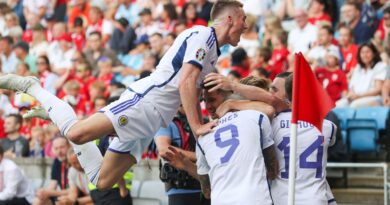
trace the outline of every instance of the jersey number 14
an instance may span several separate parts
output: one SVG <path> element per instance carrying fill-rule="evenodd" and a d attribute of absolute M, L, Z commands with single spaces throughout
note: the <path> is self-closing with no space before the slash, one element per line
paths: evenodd
<path fill-rule="evenodd" d="M 303 151 L 299 157 L 299 168 L 310 169 L 315 169 L 316 171 L 316 178 L 321 178 L 322 176 L 322 172 L 323 166 L 322 168 L 323 148 L 324 148 L 322 145 L 324 140 L 324 136 L 318 136 L 316 140 L 304 151 Z M 284 156 L 285 164 L 285 171 L 281 172 L 281 177 L 287 179 L 288 179 L 289 175 L 289 166 L 290 138 L 288 137 L 283 137 L 283 139 L 279 145 L 277 146 L 279 150 L 283 152 Z M 317 151 L 316 161 L 312 162 L 313 161 L 308 161 L 308 158 L 316 149 Z"/>

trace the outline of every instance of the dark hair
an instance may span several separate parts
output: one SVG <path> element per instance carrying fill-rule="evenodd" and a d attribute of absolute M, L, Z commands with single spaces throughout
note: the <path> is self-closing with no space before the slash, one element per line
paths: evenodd
<path fill-rule="evenodd" d="M 240 73 L 236 71 L 233 70 L 229 72 L 229 75 L 231 75 L 235 77 L 236 78 L 240 79 L 242 77 Z"/>
<path fill-rule="evenodd" d="M 4 154 L 4 150 L 2 146 L 0 146 L 0 156 L 3 156 Z"/>
<path fill-rule="evenodd" d="M 177 35 L 175 33 L 171 32 L 172 33 L 168 33 L 166 37 L 170 36 L 171 37 L 174 39 L 176 39 Z"/>
<path fill-rule="evenodd" d="M 354 37 L 353 34 L 353 29 L 350 27 L 345 23 L 340 23 L 338 26 L 338 30 L 345 29 L 347 29 L 348 30 L 351 37 L 353 38 Z"/>
<path fill-rule="evenodd" d="M 152 36 L 157 36 L 161 38 L 163 38 L 163 35 L 161 33 L 157 32 L 156 32 L 152 34 L 151 34 L 149 38 L 154 37 Z"/>
<path fill-rule="evenodd" d="M 44 60 L 47 66 L 47 70 L 50 72 L 52 72 L 52 71 L 49 58 L 45 55 L 41 55 L 37 58 L 39 59 L 40 58 Z"/>
<path fill-rule="evenodd" d="M 390 14 L 390 6 L 386 7 L 383 11 L 384 14 Z"/>
<path fill-rule="evenodd" d="M 96 35 L 100 38 L 98 39 L 102 39 L 102 34 L 98 31 L 93 31 L 95 32 L 91 32 L 89 35 L 89 36 Z"/>
<path fill-rule="evenodd" d="M 360 12 L 362 11 L 362 5 L 354 0 L 348 0 L 343 4 L 346 5 L 350 5 L 354 7 Z"/>
<path fill-rule="evenodd" d="M 293 73 L 291 72 L 281 72 L 283 73 L 278 73 L 280 74 L 276 75 L 276 78 L 282 78 L 286 79 L 288 77 Z"/>
<path fill-rule="evenodd" d="M 327 34 L 333 35 L 334 31 L 332 27 L 329 25 L 323 25 L 323 27 L 322 25 L 320 29 L 323 29 L 327 31 L 329 33 Z"/>
<path fill-rule="evenodd" d="M 83 23 L 84 23 L 82 18 L 80 17 L 76 17 L 74 20 L 73 25 L 74 23 L 74 27 L 83 27 Z"/>
<path fill-rule="evenodd" d="M 272 52 L 270 48 L 266 47 L 261 47 L 263 48 L 259 48 L 259 56 L 263 57 L 266 62 L 267 62 L 271 59 L 272 55 Z"/>
<path fill-rule="evenodd" d="M 188 7 L 192 5 L 195 9 L 196 11 L 196 6 L 195 3 L 191 2 L 186 2 L 188 3 L 185 3 L 182 9 L 181 15 L 181 19 L 187 20 L 186 13 L 186 12 L 188 8 Z M 195 12 L 195 18 L 193 19 L 189 19 L 192 20 L 193 22 L 196 21 L 197 17 L 198 17 L 197 12 Z"/>
<path fill-rule="evenodd" d="M 243 6 L 244 5 L 240 2 L 236 0 L 217 0 L 214 4 L 212 8 L 210 14 L 212 22 L 213 21 L 227 8 L 242 8 Z"/>
<path fill-rule="evenodd" d="M 107 105 L 108 99 L 102 96 L 99 96 L 95 98 L 94 102 L 95 104 L 97 100 L 104 100 Z"/>
<path fill-rule="evenodd" d="M 23 119 L 21 115 L 19 114 L 10 114 L 6 116 L 8 117 L 7 118 L 11 117 L 15 119 L 15 123 L 22 125 L 23 121 Z"/>
<path fill-rule="evenodd" d="M 177 19 L 178 17 L 176 10 L 176 8 L 174 4 L 170 3 L 163 5 L 163 10 L 166 11 L 170 19 L 173 20 Z"/>
<path fill-rule="evenodd" d="M 1 40 L 5 41 L 9 44 L 12 45 L 14 43 L 14 39 L 13 41 L 12 37 L 8 36 L 3 36 L 5 37 L 1 37 Z"/>
<path fill-rule="evenodd" d="M 245 49 L 241 48 L 236 48 L 238 49 L 235 49 L 231 55 L 231 60 L 232 66 L 234 66 L 241 65 L 241 64 L 244 60 L 248 58 L 247 51 L 246 53 Z"/>
<path fill-rule="evenodd" d="M 291 72 L 288 76 L 284 77 L 285 79 L 285 90 L 289 101 L 292 101 L 293 87 L 293 75 Z"/>
<path fill-rule="evenodd" d="M 360 53 L 363 47 L 368 47 L 373 53 L 373 57 L 372 61 L 369 66 L 371 67 L 369 68 L 373 68 L 377 63 L 381 61 L 380 55 L 375 45 L 370 42 L 366 42 L 359 46 L 357 57 L 358 64 L 363 68 L 365 68 L 365 64 L 363 62 L 361 58 Z"/>
<path fill-rule="evenodd" d="M 255 71 L 267 78 L 269 78 L 270 74 L 270 72 L 266 69 L 262 67 L 258 67 L 260 68 L 256 68 Z"/>

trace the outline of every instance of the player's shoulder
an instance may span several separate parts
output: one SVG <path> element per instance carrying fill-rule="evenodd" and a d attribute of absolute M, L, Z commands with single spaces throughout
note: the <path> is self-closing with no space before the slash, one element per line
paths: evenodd
<path fill-rule="evenodd" d="M 333 132 L 336 128 L 336 126 L 332 121 L 325 119 L 324 118 L 323 125 L 323 130 L 325 131 L 329 131 Z"/>
<path fill-rule="evenodd" d="M 180 34 L 180 35 L 185 37 L 186 39 L 189 36 L 196 36 L 196 39 L 208 39 L 212 34 L 213 36 L 213 31 L 211 27 L 201 26 L 194 26 L 188 29 L 187 29 Z"/>

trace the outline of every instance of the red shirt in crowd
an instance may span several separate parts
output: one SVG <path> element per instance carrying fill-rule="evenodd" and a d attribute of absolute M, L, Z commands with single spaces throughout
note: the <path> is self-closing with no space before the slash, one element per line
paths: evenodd
<path fill-rule="evenodd" d="M 270 65 L 270 79 L 273 80 L 278 74 L 283 72 L 287 70 L 288 66 L 288 58 L 289 52 L 287 48 L 284 47 L 280 49 L 274 49 L 269 63 Z"/>
<path fill-rule="evenodd" d="M 328 14 L 324 13 L 323 15 L 317 18 L 313 17 L 312 17 L 308 19 L 309 23 L 314 24 L 312 25 L 317 25 L 317 23 L 325 21 L 330 23 L 330 24 L 332 23 L 332 19 L 331 18 Z"/>
<path fill-rule="evenodd" d="M 335 102 L 341 98 L 342 97 L 341 95 L 343 91 L 347 91 L 348 89 L 347 85 L 347 81 L 345 73 L 340 69 L 335 70 L 331 71 L 325 68 L 317 68 L 315 71 L 316 76 L 319 81 L 323 86 L 333 101 Z"/>
<path fill-rule="evenodd" d="M 198 18 L 194 21 L 187 21 L 186 24 L 187 28 L 190 28 L 196 25 L 198 25 L 207 26 L 208 24 L 206 21 L 200 18 Z"/>
<path fill-rule="evenodd" d="M 77 33 L 73 33 L 71 34 L 72 42 L 73 42 L 75 46 L 78 51 L 82 51 L 85 43 L 85 35 L 83 34 Z"/>
<path fill-rule="evenodd" d="M 92 76 L 90 76 L 86 79 L 82 79 L 78 78 L 75 74 L 70 74 L 70 75 L 66 81 L 69 82 L 67 81 L 75 80 L 80 83 L 80 88 L 79 92 L 80 96 L 88 101 L 89 99 L 89 86 L 96 81 L 96 78 Z M 63 89 L 56 95 L 60 98 L 62 98 L 66 95 Z"/>
<path fill-rule="evenodd" d="M 240 74 L 241 78 L 247 77 L 248 76 L 250 72 L 250 68 L 248 67 L 236 66 L 232 66 L 231 70 L 234 71 L 238 72 Z"/>
<path fill-rule="evenodd" d="M 349 48 L 345 50 L 342 48 L 340 48 L 341 53 L 343 58 L 342 69 L 345 73 L 349 73 L 357 64 L 358 47 L 356 44 L 352 44 L 348 47 Z"/>

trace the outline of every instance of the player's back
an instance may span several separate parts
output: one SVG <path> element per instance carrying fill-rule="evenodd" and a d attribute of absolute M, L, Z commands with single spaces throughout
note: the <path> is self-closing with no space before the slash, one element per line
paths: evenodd
<path fill-rule="evenodd" d="M 206 75 L 215 69 L 214 66 L 216 64 L 219 53 L 219 48 L 217 44 L 217 40 L 214 28 L 201 26 L 195 26 L 182 32 L 175 40 L 171 47 L 166 52 L 155 69 L 157 70 L 149 76 L 134 83 L 129 86 L 129 89 L 137 93 L 143 98 L 150 101 L 158 110 L 164 119 L 167 126 L 172 119 L 181 103 L 179 92 L 179 83 L 183 65 L 186 63 L 191 64 L 199 68 L 201 71 L 200 75 L 197 81 L 198 88 Z"/>
<path fill-rule="evenodd" d="M 211 200 L 212 204 L 224 205 L 225 204 L 249 204 L 253 205 L 260 204 L 272 204 L 271 198 L 266 177 L 266 170 L 262 153 L 262 149 L 271 146 L 273 143 L 270 137 L 271 131 L 270 123 L 266 115 L 256 111 L 248 110 L 228 113 L 219 120 L 219 125 L 214 129 L 215 131 L 199 138 L 197 150 L 198 162 L 198 174 L 209 174 L 211 186 Z"/>
<path fill-rule="evenodd" d="M 323 125 L 322 134 L 313 126 L 309 123 L 303 122 L 298 122 L 297 143 L 296 178 L 295 201 L 297 205 L 310 205 L 315 204 L 317 205 L 328 204 L 328 199 L 327 194 L 329 187 L 327 186 L 326 175 L 327 152 L 328 146 L 334 143 L 336 128 L 334 124 L 328 120 L 324 120 Z M 272 196 L 276 205 L 283 205 L 287 204 L 288 186 L 289 153 L 290 145 L 291 112 L 282 112 L 272 120 L 273 135 L 273 139 L 275 143 L 275 148 L 279 164 L 279 174 L 277 178 L 271 182 L 271 190 Z"/>

